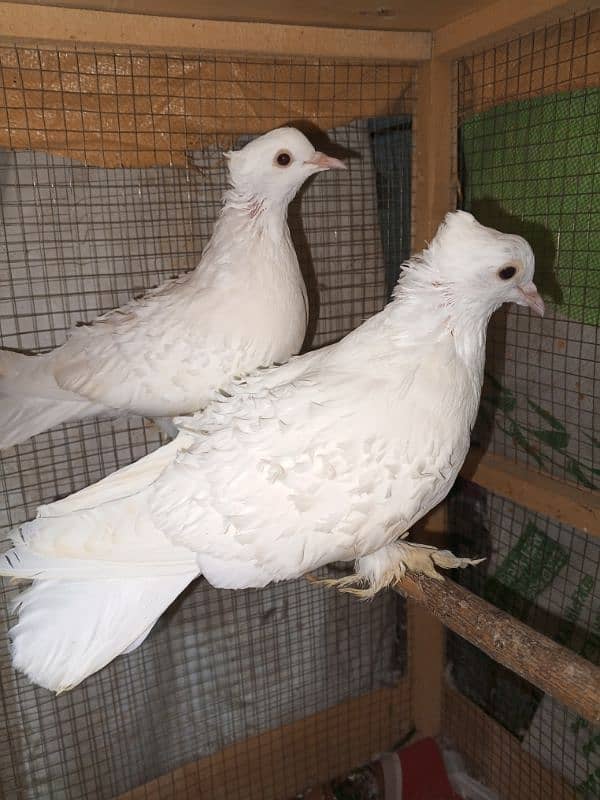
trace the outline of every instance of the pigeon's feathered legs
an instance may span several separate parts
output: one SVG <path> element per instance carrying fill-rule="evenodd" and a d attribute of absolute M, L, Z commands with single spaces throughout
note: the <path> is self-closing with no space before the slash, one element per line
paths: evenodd
<path fill-rule="evenodd" d="M 481 563 L 484 559 L 459 558 L 448 550 L 440 550 L 434 547 L 422 544 L 406 542 L 408 531 L 395 541 L 357 560 L 355 564 L 355 573 L 340 579 L 327 579 L 316 582 L 365 599 L 373 597 L 377 592 L 401 579 L 408 572 L 423 574 L 441 581 L 441 575 L 437 572 L 436 567 L 445 569 L 462 568 Z"/>

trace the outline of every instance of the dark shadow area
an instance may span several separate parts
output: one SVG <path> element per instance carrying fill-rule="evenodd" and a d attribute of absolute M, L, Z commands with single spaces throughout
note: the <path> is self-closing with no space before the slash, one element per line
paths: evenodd
<path fill-rule="evenodd" d="M 540 223 L 521 218 L 506 211 L 495 198 L 485 197 L 475 200 L 464 209 L 471 212 L 481 224 L 494 228 L 502 232 L 520 235 L 528 241 L 534 251 L 535 261 L 535 282 L 541 293 L 556 303 L 561 303 L 562 293 L 554 272 L 556 249 L 552 233 Z M 504 306 L 495 313 L 489 325 L 486 347 L 486 375 L 482 392 L 483 397 L 492 397 L 496 389 L 493 377 L 504 374 L 508 306 Z M 484 452 L 487 450 L 493 433 L 495 415 L 489 413 L 487 408 L 481 407 L 473 432 L 472 442 Z M 468 186 L 468 175 L 463 176 L 463 186 Z"/>
<path fill-rule="evenodd" d="M 562 544 L 546 536 L 528 521 L 521 530 L 512 531 L 505 554 L 490 572 L 490 560 L 493 550 L 492 532 L 489 523 L 494 517 L 490 510 L 488 492 L 473 483 L 459 478 L 448 499 L 448 546 L 459 557 L 486 557 L 486 561 L 474 567 L 455 571 L 450 576 L 463 586 L 532 628 L 595 663 L 600 662 L 600 652 L 591 628 L 587 629 L 569 618 L 565 596 L 560 613 L 544 607 L 537 600 L 547 591 L 569 562 Z M 452 680 L 460 691 L 521 740 L 528 729 L 544 693 L 522 678 L 458 636 L 450 634 L 448 640 L 448 660 L 452 666 Z M 532 557 L 544 565 L 544 571 L 532 570 Z"/>
<path fill-rule="evenodd" d="M 375 173 L 378 219 L 385 264 L 386 286 L 386 298 L 390 298 L 399 277 L 400 265 L 410 256 L 411 238 L 411 225 L 412 129 L 412 116 L 405 114 L 400 116 L 369 118 L 368 123 L 371 152 Z"/>
<path fill-rule="evenodd" d="M 328 134 L 308 119 L 292 119 L 283 126 L 290 126 L 296 128 L 302 132 L 316 149 L 328 155 L 344 160 L 355 158 L 361 158 L 360 153 L 331 140 Z"/>
<path fill-rule="evenodd" d="M 320 311 L 320 291 L 308 240 L 303 223 L 302 206 L 303 198 L 317 176 L 313 176 L 306 181 L 290 204 L 288 211 L 288 222 L 292 240 L 306 287 L 308 307 L 308 321 L 306 333 L 301 352 L 305 352 L 310 349 L 317 329 Z M 319 128 L 310 121 L 303 120 L 292 120 L 287 124 L 300 130 L 317 150 L 344 161 L 361 157 L 359 153 L 332 141 L 326 132 Z"/>
<path fill-rule="evenodd" d="M 447 658 L 451 668 L 452 681 L 458 690 L 513 734 L 522 736 L 529 726 L 542 697 L 543 693 L 471 644 L 453 633 L 449 633 L 447 641 Z M 491 579 L 488 575 L 492 546 L 491 536 L 487 521 L 489 517 L 487 492 L 477 485 L 459 478 L 448 498 L 448 546 L 457 556 L 482 557 L 487 559 L 482 564 L 463 570 L 455 571 L 451 577 L 474 593 L 493 602 L 486 592 L 486 586 Z"/>

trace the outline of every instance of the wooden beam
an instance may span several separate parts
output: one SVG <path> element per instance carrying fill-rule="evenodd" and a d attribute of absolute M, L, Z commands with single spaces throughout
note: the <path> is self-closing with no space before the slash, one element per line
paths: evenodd
<path fill-rule="evenodd" d="M 413 183 L 415 190 L 413 201 L 413 251 L 420 251 L 433 236 L 439 223 L 447 211 L 453 208 L 452 184 L 453 160 L 453 141 L 452 134 L 454 119 L 451 83 L 452 68 L 449 61 L 437 60 L 420 66 L 417 87 L 417 100 L 414 122 L 415 149 Z M 421 605 L 408 602 L 411 682 L 416 729 L 419 735 L 435 736 L 441 731 L 441 698 L 445 657 L 445 631 L 440 622 Z M 442 504 L 419 525 L 429 539 L 431 534 L 438 538 L 447 530 L 447 508 Z"/>
<path fill-rule="evenodd" d="M 447 627 L 517 674 L 594 724 L 600 723 L 600 668 L 448 579 L 436 580 L 419 575 L 401 579 L 396 586 L 399 592 L 423 605 Z"/>
<path fill-rule="evenodd" d="M 547 798 L 560 798 L 564 800 L 576 800 L 575 790 L 563 778 L 546 767 L 533 755 L 522 747 L 518 739 L 465 697 L 447 686 L 444 693 L 443 734 L 462 755 L 473 774 L 491 789 L 495 790 L 503 800 L 521 800 L 525 797 L 540 800 Z"/>
<path fill-rule="evenodd" d="M 437 736 L 441 732 L 443 679 L 445 664 L 445 628 L 435 616 L 421 603 L 408 602 L 408 617 L 411 695 L 415 728 L 419 736 Z M 447 504 L 440 504 L 414 528 L 421 542 L 425 537 L 430 543 L 441 544 L 448 528 Z"/>
<path fill-rule="evenodd" d="M 590 8 L 590 0 L 503 0 L 483 7 L 434 31 L 433 57 L 448 57 L 457 58 L 487 45 L 521 33 L 532 31 L 536 27 L 556 22 L 560 19 L 576 13 L 582 13 Z"/>
<path fill-rule="evenodd" d="M 477 448 L 472 448 L 461 471 L 462 477 L 529 509 L 576 528 L 592 536 L 600 536 L 600 493 L 583 489 L 532 471 L 523 465 L 492 454 L 484 453 Z"/>
<path fill-rule="evenodd" d="M 390 749 L 411 730 L 409 680 L 403 680 L 395 687 L 380 689 L 344 702 L 299 720 L 234 743 L 209 756 L 190 762 L 162 776 L 120 795 L 116 800 L 177 800 L 192 797 L 204 798 L 239 797 L 248 800 L 279 800 L 293 796 L 308 786 L 322 783 L 370 760 L 375 753 Z"/>
<path fill-rule="evenodd" d="M 430 241 L 445 213 L 455 207 L 454 149 L 455 111 L 452 90 L 453 67 L 449 60 L 436 59 L 420 66 L 419 71 L 415 117 L 414 197 L 413 208 L 414 229 L 413 234 L 413 251 L 418 252 Z"/>
<path fill-rule="evenodd" d="M 76 45 L 80 48 L 88 47 L 167 50 L 180 52 L 200 50 L 275 56 L 314 56 L 362 60 L 379 59 L 401 62 L 417 62 L 429 59 L 431 54 L 431 32 L 366 30 L 207 20 L 41 6 L 34 7 L 17 3 L 0 2 L 0 41 Z"/>

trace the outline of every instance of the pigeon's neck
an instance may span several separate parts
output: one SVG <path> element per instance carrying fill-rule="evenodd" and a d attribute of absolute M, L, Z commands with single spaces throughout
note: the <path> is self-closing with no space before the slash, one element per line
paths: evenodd
<path fill-rule="evenodd" d="M 215 283 L 225 284 L 242 276 L 253 275 L 253 280 L 260 282 L 261 274 L 266 284 L 273 288 L 283 285 L 304 292 L 304 285 L 287 223 L 287 205 L 278 208 L 263 204 L 251 197 L 244 197 L 230 190 L 226 195 L 221 213 L 214 226 L 211 239 L 203 251 L 201 260 L 190 279 L 200 291 Z"/>
<path fill-rule="evenodd" d="M 395 289 L 392 316 L 402 328 L 404 335 L 415 335 L 424 341 L 433 341 L 450 336 L 457 354 L 474 374 L 477 382 L 483 371 L 487 328 L 493 309 L 478 298 L 460 291 L 454 285 L 443 278 L 433 265 L 412 261 L 407 266 Z"/>
<path fill-rule="evenodd" d="M 287 234 L 287 215 L 288 205 L 293 196 L 271 200 L 235 187 L 230 187 L 224 195 L 224 203 L 221 218 L 244 226 L 254 232 L 266 233 L 276 240 Z"/>

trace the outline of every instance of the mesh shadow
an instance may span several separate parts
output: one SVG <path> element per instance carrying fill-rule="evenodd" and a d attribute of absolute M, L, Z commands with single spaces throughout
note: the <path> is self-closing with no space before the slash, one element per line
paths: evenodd
<path fill-rule="evenodd" d="M 495 228 L 503 232 L 520 235 L 528 241 L 533 250 L 535 258 L 535 282 L 541 293 L 550 298 L 554 303 L 561 304 L 562 292 L 554 272 L 556 249 L 553 234 L 540 223 L 522 218 L 507 212 L 495 198 L 486 197 L 475 200 L 470 204 L 469 209 L 481 224 Z M 505 368 L 508 306 L 504 306 L 496 312 L 490 322 L 486 350 L 486 371 L 492 375 L 504 375 Z M 494 415 L 485 415 L 481 412 L 478 417 L 473 441 L 484 453 L 488 447 L 494 430 Z M 481 396 L 488 397 L 495 393 L 491 377 L 486 376 Z"/>

